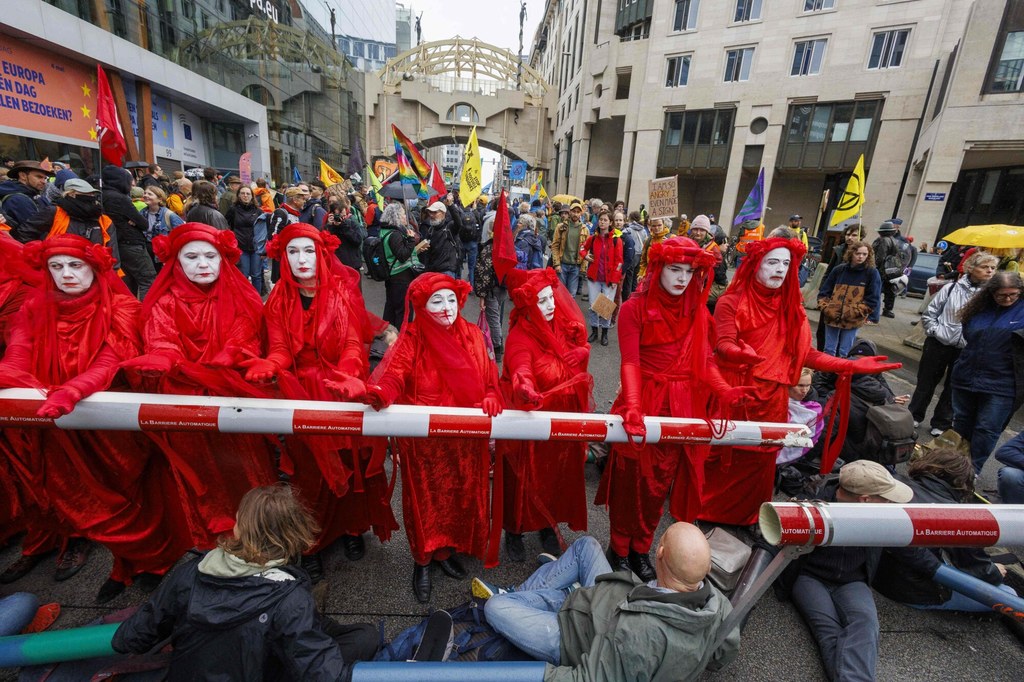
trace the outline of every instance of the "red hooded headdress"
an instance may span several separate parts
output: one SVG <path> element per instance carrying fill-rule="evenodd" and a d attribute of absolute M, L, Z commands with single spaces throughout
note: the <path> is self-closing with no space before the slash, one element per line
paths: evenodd
<path fill-rule="evenodd" d="M 585 321 L 576 301 L 560 281 L 555 271 L 549 268 L 525 271 L 515 270 L 509 272 L 507 283 L 514 307 L 510 314 L 510 326 L 521 325 L 528 329 L 530 336 L 541 339 L 543 347 L 552 349 L 557 355 L 562 356 L 569 350 L 586 344 L 587 331 Z M 539 292 L 549 286 L 553 289 L 555 300 L 555 316 L 551 323 L 545 321 L 537 306 Z"/>
<path fill-rule="evenodd" d="M 653 345 L 675 342 L 688 333 L 692 333 L 703 339 L 707 333 L 707 316 L 697 313 L 698 308 L 705 306 L 710 292 L 709 284 L 711 271 L 716 262 L 715 256 L 703 249 L 691 239 L 684 237 L 672 237 L 651 246 L 648 255 L 648 270 L 637 294 L 646 295 L 643 330 L 641 340 L 642 345 Z M 693 269 L 693 277 L 682 295 L 674 296 L 665 291 L 660 282 L 663 267 L 670 264 L 689 264 Z M 693 323 L 687 324 L 683 318 L 690 318 Z"/>

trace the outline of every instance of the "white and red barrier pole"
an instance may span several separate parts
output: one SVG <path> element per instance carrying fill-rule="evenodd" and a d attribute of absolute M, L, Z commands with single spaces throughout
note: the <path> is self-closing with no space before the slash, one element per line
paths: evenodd
<path fill-rule="evenodd" d="M 1024 505 L 916 504 L 899 505 L 894 504 L 800 502 L 766 502 L 761 507 L 759 520 L 761 531 L 767 541 L 775 545 L 788 545 L 878 547 L 931 546 L 940 547 L 981 547 L 999 544 L 1024 544 Z"/>
<path fill-rule="evenodd" d="M 101 392 L 81 401 L 71 413 L 55 420 L 35 416 L 44 401 L 42 393 L 34 389 L 0 389 L 0 427 L 54 427 L 66 429 L 145 431 L 180 431 L 281 434 L 329 434 L 408 437 L 451 437 L 485 439 L 549 441 L 628 442 L 619 415 L 507 410 L 492 419 L 477 409 L 465 408 L 394 405 L 378 412 L 360 403 L 300 401 Z M 809 429 L 803 425 L 773 423 L 646 417 L 647 442 L 747 446 L 811 446 Z"/>

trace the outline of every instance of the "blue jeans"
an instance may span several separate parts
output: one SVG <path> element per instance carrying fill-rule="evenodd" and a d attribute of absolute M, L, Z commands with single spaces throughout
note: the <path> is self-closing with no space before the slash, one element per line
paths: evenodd
<path fill-rule="evenodd" d="M 561 280 L 571 295 L 576 296 L 578 292 L 580 280 L 580 270 L 579 265 L 561 264 Z"/>
<path fill-rule="evenodd" d="M 846 358 L 851 348 L 857 337 L 858 329 L 842 329 L 827 325 L 825 327 L 825 339 L 824 352 L 830 355 L 842 358 Z"/>
<path fill-rule="evenodd" d="M 0 636 L 9 636 L 19 634 L 33 619 L 40 605 L 39 600 L 34 594 L 23 592 L 18 592 L 0 599 Z"/>
<path fill-rule="evenodd" d="M 865 582 L 854 582 L 835 586 L 803 573 L 795 581 L 792 592 L 792 601 L 807 624 L 818 645 L 827 676 L 831 680 L 871 682 L 876 679 L 875 671 L 878 655 L 879 627 L 877 612 L 871 589 Z"/>
<path fill-rule="evenodd" d="M 493 596 L 486 602 L 485 615 L 492 627 L 522 650 L 537 659 L 559 665 L 561 640 L 557 614 L 576 583 L 583 587 L 593 586 L 597 577 L 612 571 L 599 542 L 593 537 L 585 536 L 576 540 L 558 560 L 541 566 L 513 592 Z"/>
<path fill-rule="evenodd" d="M 591 281 L 587 279 L 588 291 L 588 300 L 592 303 L 597 300 L 598 295 L 602 293 L 608 298 L 614 300 L 615 296 L 614 289 L 615 285 L 602 282 Z M 606 329 L 610 328 L 611 324 L 611 320 L 602 318 L 597 313 L 592 310 L 588 309 L 588 322 L 591 327 L 600 327 Z"/>
<path fill-rule="evenodd" d="M 909 605 L 914 608 L 922 610 L 937 610 L 956 611 L 972 613 L 987 613 L 992 611 L 991 607 L 968 597 L 961 593 L 952 590 L 952 595 L 950 599 L 941 604 L 931 605 Z M 1016 591 L 1004 584 L 999 584 L 998 588 L 1017 597 Z"/>
<path fill-rule="evenodd" d="M 975 472 L 980 473 L 1011 417 L 1014 399 L 1010 397 L 958 389 L 954 387 L 952 396 L 953 410 L 953 428 L 962 438 L 970 443 L 970 450 Z"/>
<path fill-rule="evenodd" d="M 259 294 L 262 291 L 263 281 L 263 268 L 261 256 L 256 252 L 248 252 L 242 251 L 238 265 L 243 275 L 248 278 Z"/>
<path fill-rule="evenodd" d="M 478 253 L 479 244 L 475 241 L 463 241 L 462 243 L 465 255 L 465 259 L 468 271 L 467 276 L 467 280 L 472 287 L 475 282 L 475 269 Z"/>
<path fill-rule="evenodd" d="M 1007 504 L 1024 504 L 1024 470 L 1009 466 L 1003 466 L 998 473 L 998 490 L 1002 503 Z"/>

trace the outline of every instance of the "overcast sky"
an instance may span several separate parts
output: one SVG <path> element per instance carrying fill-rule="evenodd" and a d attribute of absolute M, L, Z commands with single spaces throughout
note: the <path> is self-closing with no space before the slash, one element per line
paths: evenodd
<path fill-rule="evenodd" d="M 403 4 L 410 5 L 417 16 L 422 12 L 422 38 L 424 42 L 447 39 L 458 35 L 465 38 L 478 38 L 483 41 L 509 49 L 514 53 L 518 52 L 519 32 L 519 0 L 402 0 Z M 523 38 L 523 52 L 528 55 L 536 27 L 542 18 L 546 0 L 526 0 L 527 14 Z"/>

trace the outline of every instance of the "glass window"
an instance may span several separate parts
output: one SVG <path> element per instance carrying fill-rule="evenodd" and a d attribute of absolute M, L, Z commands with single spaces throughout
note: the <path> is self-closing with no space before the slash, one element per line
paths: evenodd
<path fill-rule="evenodd" d="M 820 143 L 825 141 L 828 124 L 831 114 L 832 105 L 819 105 L 815 107 L 811 120 L 808 138 L 808 142 L 815 143 Z"/>
<path fill-rule="evenodd" d="M 682 31 L 691 30 L 696 29 L 697 15 L 699 4 L 699 0 L 675 0 L 675 7 L 673 23 L 673 31 Z"/>
<path fill-rule="evenodd" d="M 717 117 L 714 136 L 712 142 L 715 145 L 723 145 L 728 144 L 731 138 L 731 132 L 733 124 L 734 111 L 731 109 L 725 109 L 717 111 Z"/>
<path fill-rule="evenodd" d="M 715 118 L 715 110 L 705 110 L 700 113 L 700 120 L 697 144 L 704 145 L 711 145 L 712 136 Z"/>
<path fill-rule="evenodd" d="M 750 69 L 754 51 L 753 47 L 743 48 L 728 51 L 724 77 L 724 81 L 729 82 L 749 80 Z"/>
<path fill-rule="evenodd" d="M 805 139 L 810 119 L 810 115 L 813 107 L 809 106 L 798 106 L 793 109 L 787 139 L 788 143 L 802 143 Z"/>
<path fill-rule="evenodd" d="M 791 75 L 795 76 L 806 75 L 816 75 L 820 73 L 827 40 L 823 39 L 796 42 L 794 57 L 791 69 Z"/>
<path fill-rule="evenodd" d="M 683 128 L 683 139 L 682 141 L 684 145 L 692 145 L 696 143 L 697 135 L 697 130 L 699 119 L 699 112 L 688 112 L 685 116 Z"/>
<path fill-rule="evenodd" d="M 994 71 L 991 92 L 1019 92 L 1024 90 L 1024 31 L 1007 33 L 1004 45 Z"/>
<path fill-rule="evenodd" d="M 901 66 L 902 60 L 909 34 L 909 29 L 901 29 L 874 33 L 868 65 L 868 69 L 878 69 L 895 68 Z"/>
<path fill-rule="evenodd" d="M 849 133 L 850 123 L 853 113 L 854 106 L 851 104 L 839 104 L 834 107 L 834 113 L 831 130 L 829 137 L 829 142 L 845 142 Z"/>
<path fill-rule="evenodd" d="M 666 82 L 666 87 L 681 87 L 687 85 L 691 56 L 677 56 L 668 58 L 667 62 L 668 68 Z"/>
<path fill-rule="evenodd" d="M 666 138 L 666 146 L 678 146 L 681 140 L 682 128 L 684 114 L 679 112 L 668 113 L 668 130 Z"/>
<path fill-rule="evenodd" d="M 734 22 L 743 22 L 761 19 L 762 0 L 736 0 L 736 5 L 734 17 Z"/>
<path fill-rule="evenodd" d="M 804 12 L 810 12 L 819 11 L 827 9 L 833 9 L 835 6 L 835 0 L 805 0 L 804 7 Z"/>

